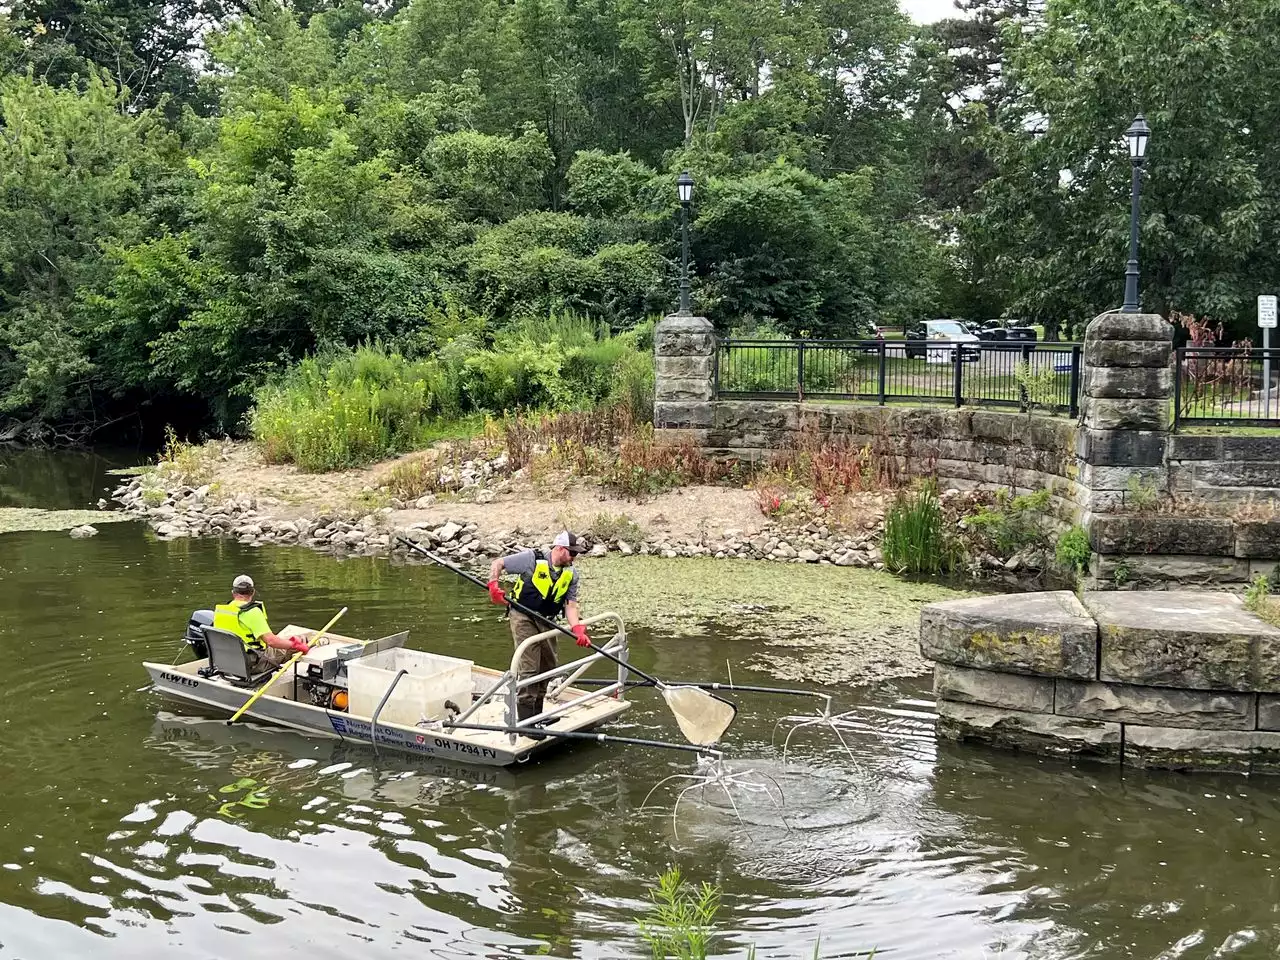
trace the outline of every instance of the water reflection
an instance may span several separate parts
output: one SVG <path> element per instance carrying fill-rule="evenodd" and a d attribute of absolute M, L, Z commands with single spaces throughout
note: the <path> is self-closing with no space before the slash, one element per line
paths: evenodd
<path fill-rule="evenodd" d="M 409 629 L 411 644 L 494 665 L 511 654 L 505 625 L 487 603 L 441 571 L 368 560 L 340 562 L 293 547 L 250 550 L 232 542 L 158 542 L 134 524 L 119 524 L 88 541 L 37 533 L 0 536 L 0 649 L 7 671 L 0 772 L 10 797 L 0 810 L 0 960 L 54 957 L 396 957 L 641 957 L 633 929 L 651 881 L 669 863 L 723 886 L 724 955 L 755 943 L 761 958 L 808 957 L 820 938 L 823 957 L 852 957 L 875 946 L 883 957 L 1031 960 L 1272 956 L 1280 945 L 1272 842 L 1280 815 L 1276 781 L 1155 775 L 1000 754 L 935 742 L 933 706 L 925 682 L 831 691 L 848 715 L 848 752 L 827 732 L 807 727 L 792 738 L 785 761 L 774 721 L 797 703 L 744 694 L 728 741 L 730 767 L 770 777 L 782 787 L 784 809 L 758 794 L 691 790 L 675 808 L 676 790 L 654 785 L 694 769 L 688 755 L 580 744 L 513 771 L 373 752 L 369 747 L 203 717 L 144 691 L 143 659 L 173 660 L 187 613 L 224 595 L 232 575 L 248 569 L 263 586 L 275 622 L 322 623 L 340 605 L 350 606 L 343 629 L 361 637 Z M 751 644 L 652 636 L 637 628 L 631 640 L 641 666 L 673 674 L 718 673 L 728 652 L 737 677 Z M 614 728 L 620 734 L 659 739 L 676 736 L 669 712 L 649 690 Z M 58 497 L 76 498 L 98 481 L 66 477 Z M 29 475 L 52 484 L 45 464 Z"/>

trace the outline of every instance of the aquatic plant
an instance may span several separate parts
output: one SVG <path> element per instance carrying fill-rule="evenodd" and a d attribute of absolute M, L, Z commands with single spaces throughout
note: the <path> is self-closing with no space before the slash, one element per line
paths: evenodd
<path fill-rule="evenodd" d="M 678 867 L 673 866 L 663 873 L 650 893 L 651 906 L 645 918 L 638 923 L 640 935 L 649 946 L 653 960 L 665 960 L 671 956 L 681 960 L 705 960 L 713 935 L 713 925 L 721 903 L 720 890 L 706 882 L 696 887 L 688 886 Z"/>
<path fill-rule="evenodd" d="M 896 573 L 926 574 L 933 575 L 952 572 L 960 557 L 959 544 L 945 531 L 943 514 L 936 489 L 932 484 L 927 484 L 914 493 L 900 493 L 886 516 L 882 548 L 885 565 Z"/>
<path fill-rule="evenodd" d="M 637 924 L 641 938 L 648 944 L 653 960 L 705 960 L 715 937 L 714 924 L 722 903 L 720 887 L 704 882 L 695 886 L 684 880 L 678 867 L 672 866 L 661 875 L 650 891 L 651 907 Z M 753 944 L 747 947 L 746 960 L 757 960 L 757 947 Z M 852 955 L 862 960 L 873 960 L 877 951 L 873 949 L 865 953 Z M 811 960 L 821 960 L 821 939 L 814 946 Z"/>

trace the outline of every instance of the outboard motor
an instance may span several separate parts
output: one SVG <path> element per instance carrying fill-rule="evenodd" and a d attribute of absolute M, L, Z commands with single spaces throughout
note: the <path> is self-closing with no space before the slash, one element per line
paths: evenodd
<path fill-rule="evenodd" d="M 209 655 L 206 642 L 200 627 L 205 626 L 212 626 L 214 619 L 214 612 L 210 610 L 195 610 L 189 619 L 184 638 L 191 647 L 196 659 L 207 659 Z"/>

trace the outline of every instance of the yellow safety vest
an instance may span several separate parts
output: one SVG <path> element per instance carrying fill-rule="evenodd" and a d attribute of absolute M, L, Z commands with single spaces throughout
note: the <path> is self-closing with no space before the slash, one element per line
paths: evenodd
<path fill-rule="evenodd" d="M 549 563 L 538 553 L 536 559 L 534 571 L 529 580 L 532 590 L 525 591 L 526 582 L 523 574 L 517 579 L 512 591 L 512 597 L 522 605 L 546 617 L 553 619 L 562 612 L 567 594 L 574 577 L 573 567 L 563 568 L 558 577 L 553 580 Z"/>
<path fill-rule="evenodd" d="M 257 600 L 243 604 L 235 602 L 215 605 L 213 627 L 237 635 L 246 649 L 255 650 L 267 649 L 265 642 L 241 620 L 244 614 L 251 614 L 249 620 L 258 621 L 262 632 L 268 631 L 265 605 Z"/>

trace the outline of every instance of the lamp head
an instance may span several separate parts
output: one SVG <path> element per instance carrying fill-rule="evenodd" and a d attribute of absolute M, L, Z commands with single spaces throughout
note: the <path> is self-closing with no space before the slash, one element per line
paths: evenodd
<path fill-rule="evenodd" d="M 1151 132 L 1143 115 L 1139 114 L 1125 133 L 1125 137 L 1128 143 L 1131 161 L 1135 163 L 1143 162 Z"/>
<path fill-rule="evenodd" d="M 680 202 L 687 205 L 691 202 L 694 184 L 694 180 L 686 169 L 679 176 L 677 180 L 678 193 Z"/>

